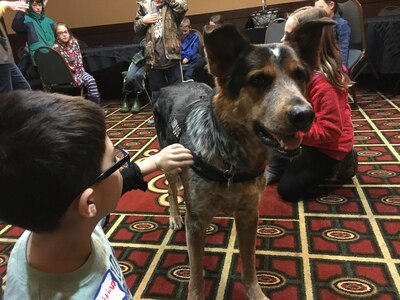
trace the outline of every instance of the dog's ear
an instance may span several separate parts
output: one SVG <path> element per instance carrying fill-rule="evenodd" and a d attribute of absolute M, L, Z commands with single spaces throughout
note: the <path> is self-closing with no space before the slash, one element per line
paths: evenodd
<path fill-rule="evenodd" d="M 300 24 L 291 32 L 286 34 L 285 43 L 296 49 L 301 59 L 309 65 L 313 71 L 316 67 L 319 59 L 318 55 L 321 45 L 321 39 L 324 26 L 334 25 L 335 23 L 331 18 L 323 17 L 318 19 L 305 22 Z"/>
<path fill-rule="evenodd" d="M 250 43 L 239 31 L 233 24 L 225 24 L 223 25 L 206 25 L 204 28 L 204 42 L 210 73 L 217 77 L 222 77 L 228 74 L 236 59 L 243 50 L 249 47 Z"/>

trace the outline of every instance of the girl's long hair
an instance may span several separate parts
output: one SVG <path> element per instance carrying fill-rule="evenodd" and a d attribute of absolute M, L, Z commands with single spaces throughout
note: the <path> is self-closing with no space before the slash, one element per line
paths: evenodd
<path fill-rule="evenodd" d="M 319 58 L 319 66 L 314 70 L 325 76 L 330 83 L 337 88 L 342 89 L 347 89 L 351 81 L 344 68 L 338 45 L 336 39 L 333 26 L 324 26 L 321 40 Z M 304 22 L 323 17 L 328 17 L 326 11 L 321 8 L 307 6 L 298 9 L 291 14 L 290 17 L 295 19 L 300 24 Z"/>

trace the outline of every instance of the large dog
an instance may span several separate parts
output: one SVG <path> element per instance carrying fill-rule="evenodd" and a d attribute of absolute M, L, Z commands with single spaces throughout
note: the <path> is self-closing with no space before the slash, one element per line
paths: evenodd
<path fill-rule="evenodd" d="M 158 136 L 161 147 L 173 143 L 180 142 L 191 150 L 195 158 L 195 166 L 182 171 L 181 178 L 185 193 L 186 214 L 185 221 L 190 267 L 190 275 L 188 299 L 204 299 L 203 259 L 206 228 L 214 216 L 221 212 L 234 215 L 237 231 L 240 255 L 243 263 L 242 277 L 248 299 L 268 299 L 258 284 L 255 267 L 255 247 L 259 201 L 265 187 L 264 169 L 273 149 L 283 155 L 292 156 L 298 154 L 301 141 L 299 132 L 308 130 L 312 124 L 314 116 L 312 108 L 305 98 L 306 86 L 310 78 L 311 71 L 315 65 L 323 26 L 333 22 L 327 17 L 297 27 L 287 38 L 289 44 L 251 45 L 232 24 L 218 27 L 208 26 L 204 27 L 204 41 L 210 73 L 216 77 L 216 88 L 212 89 L 204 84 L 198 83 L 185 83 L 163 89 L 154 108 L 154 114 Z M 173 174 L 166 174 L 169 183 L 170 223 L 172 228 L 177 229 L 183 225 L 178 209 L 176 179 Z"/>

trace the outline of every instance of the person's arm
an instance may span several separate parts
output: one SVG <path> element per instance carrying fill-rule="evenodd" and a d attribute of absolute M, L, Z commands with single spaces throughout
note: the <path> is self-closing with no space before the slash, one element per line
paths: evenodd
<path fill-rule="evenodd" d="M 80 48 L 78 41 L 74 38 L 72 42 L 73 49 L 75 53 L 76 58 L 75 62 L 73 66 L 73 68 L 76 72 L 77 69 L 84 68 L 83 65 L 83 60 Z"/>
<path fill-rule="evenodd" d="M 190 61 L 195 54 L 198 53 L 199 47 L 199 39 L 197 35 L 198 34 L 192 33 L 193 34 L 190 41 L 189 42 L 188 48 L 185 54 L 185 57 Z"/>
<path fill-rule="evenodd" d="M 15 32 L 20 33 L 26 33 L 27 29 L 27 27 L 25 23 L 24 24 L 25 17 L 25 13 L 20 11 L 18 11 L 15 16 L 12 23 L 12 28 Z"/>
<path fill-rule="evenodd" d="M 349 25 L 347 21 L 343 20 L 342 24 L 338 24 L 338 33 L 337 31 L 338 42 L 343 63 L 347 68 L 348 65 L 349 50 L 350 44 L 350 40 L 351 30 Z"/>
<path fill-rule="evenodd" d="M 185 0 L 165 0 L 165 3 L 172 9 L 176 19 L 177 24 L 180 24 L 184 17 L 188 9 L 187 1 Z"/>
<path fill-rule="evenodd" d="M 148 26 L 156 22 L 160 17 L 157 13 L 152 13 L 147 11 L 145 7 L 141 5 L 138 5 L 138 8 L 134 23 L 134 32 L 136 33 L 140 33 L 144 34 L 144 33 L 148 28 Z"/>
<path fill-rule="evenodd" d="M 165 172 L 172 172 L 176 173 L 181 171 L 181 168 L 189 166 L 193 164 L 193 158 L 190 151 L 181 145 L 179 144 L 174 144 L 166 147 L 156 154 L 149 157 L 137 163 L 133 163 L 131 167 L 120 171 L 123 178 L 123 185 L 122 194 L 133 189 L 139 189 L 145 191 L 147 188 L 147 183 L 142 177 L 157 170 L 162 170 Z"/>
<path fill-rule="evenodd" d="M 179 144 L 173 144 L 164 148 L 159 152 L 137 163 L 141 171 L 144 176 L 157 170 L 162 170 L 165 172 L 170 172 L 179 173 L 182 167 L 186 167 L 193 164 L 193 158 L 190 150 Z"/>
<path fill-rule="evenodd" d="M 5 13 L 5 11 L 9 9 L 10 10 L 24 12 L 29 8 L 29 4 L 28 4 L 24 1 L 0 1 L 0 17 L 2 17 Z"/>

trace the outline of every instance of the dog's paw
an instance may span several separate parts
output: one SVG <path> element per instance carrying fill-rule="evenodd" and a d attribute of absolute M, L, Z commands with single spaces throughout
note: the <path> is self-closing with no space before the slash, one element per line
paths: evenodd
<path fill-rule="evenodd" d="M 180 216 L 172 217 L 170 215 L 169 221 L 170 229 L 177 230 L 183 229 L 182 228 L 184 223 L 183 218 L 179 215 Z"/>
<path fill-rule="evenodd" d="M 249 288 L 246 293 L 247 299 L 252 300 L 270 300 L 263 292 L 261 288 L 258 284 L 256 284 Z"/>

